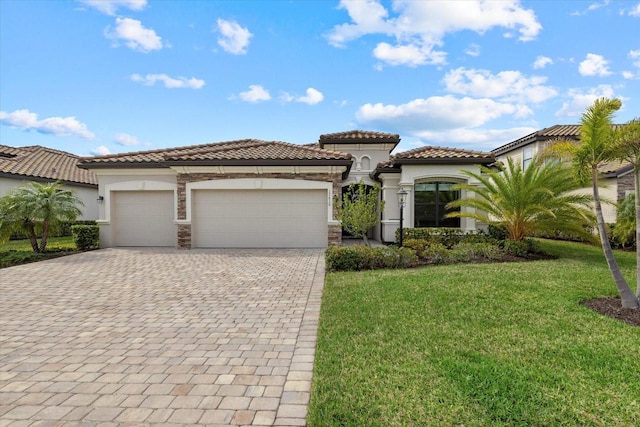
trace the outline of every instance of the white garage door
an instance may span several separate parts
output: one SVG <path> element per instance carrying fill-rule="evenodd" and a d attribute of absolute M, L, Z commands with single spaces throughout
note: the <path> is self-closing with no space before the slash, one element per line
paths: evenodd
<path fill-rule="evenodd" d="M 174 196 L 172 191 L 118 191 L 112 193 L 113 212 L 112 219 L 114 230 L 114 240 L 115 246 L 175 246 L 176 240 L 176 227 L 173 222 L 174 218 Z"/>
<path fill-rule="evenodd" d="M 264 248 L 327 247 L 327 191 L 320 190 L 196 190 L 193 196 L 192 240 L 194 247 L 231 247 Z"/>

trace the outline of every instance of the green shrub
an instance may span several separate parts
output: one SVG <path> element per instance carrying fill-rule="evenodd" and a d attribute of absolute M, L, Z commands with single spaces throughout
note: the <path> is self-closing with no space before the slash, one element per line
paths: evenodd
<path fill-rule="evenodd" d="M 492 224 L 488 224 L 488 234 L 490 237 L 499 241 L 503 241 L 506 240 L 507 236 L 507 232 L 505 228 L 503 227 Z"/>
<path fill-rule="evenodd" d="M 403 232 L 403 246 L 406 246 L 405 242 L 408 240 L 423 240 L 432 243 L 440 243 L 450 249 L 460 243 L 475 243 L 498 242 L 488 235 L 481 231 L 465 233 L 464 231 L 458 228 L 443 228 L 406 228 Z M 399 242 L 399 228 L 396 232 L 396 242 Z"/>
<path fill-rule="evenodd" d="M 476 259 L 484 258 L 490 260 L 496 260 L 500 259 L 504 256 L 504 252 L 500 247 L 500 246 L 494 243 L 460 243 L 450 250 L 449 262 L 467 262 Z"/>
<path fill-rule="evenodd" d="M 328 271 L 356 271 L 373 269 L 392 268 L 402 268 L 414 265 L 417 261 L 417 257 L 414 250 L 408 248 L 386 247 L 373 248 L 366 246 L 334 246 L 328 248 L 325 253 L 326 267 Z"/>
<path fill-rule="evenodd" d="M 95 225 L 73 225 L 71 228 L 75 244 L 78 249 L 82 250 L 86 250 L 99 247 L 99 226 Z"/>
<path fill-rule="evenodd" d="M 437 264 L 442 264 L 446 263 L 449 259 L 449 249 L 441 243 L 434 242 L 429 244 L 423 251 L 424 256 L 424 260 L 430 263 Z"/>
<path fill-rule="evenodd" d="M 540 247 L 538 242 L 532 239 L 528 238 L 518 242 L 508 239 L 504 241 L 504 250 L 507 254 L 519 257 L 526 257 L 531 254 L 540 253 Z"/>

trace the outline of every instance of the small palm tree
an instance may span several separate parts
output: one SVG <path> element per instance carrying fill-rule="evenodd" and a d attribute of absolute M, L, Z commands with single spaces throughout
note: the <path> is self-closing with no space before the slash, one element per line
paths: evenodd
<path fill-rule="evenodd" d="M 45 252 L 50 231 L 64 222 L 73 222 L 81 213 L 79 206 L 83 205 L 82 201 L 70 190 L 62 188 L 58 182 L 43 184 L 32 182 L 25 186 L 17 188 L 0 198 L 0 242 L 6 242 L 14 232 L 24 232 L 28 237 L 34 252 Z M 38 244 L 37 237 L 41 233 L 40 245 Z"/>
<path fill-rule="evenodd" d="M 635 221 L 636 247 L 637 275 L 637 281 L 636 296 L 640 301 L 640 249 L 637 242 L 640 241 L 640 118 L 635 118 L 627 123 L 626 125 L 616 131 L 614 135 L 614 156 L 621 160 L 627 160 L 634 166 Z"/>
<path fill-rule="evenodd" d="M 533 162 L 524 170 L 509 157 L 503 171 L 483 167 L 480 174 L 468 171 L 461 172 L 481 182 L 481 186 L 466 184 L 457 184 L 455 188 L 475 193 L 475 196 L 460 199 L 448 204 L 448 207 L 467 207 L 471 210 L 449 213 L 448 217 L 469 217 L 485 223 L 498 226 L 506 230 L 508 238 L 515 241 L 522 241 L 525 237 L 540 233 L 550 233 L 561 231 L 589 238 L 586 226 L 593 224 L 593 216 L 589 208 L 590 197 L 573 193 L 579 186 L 573 178 L 570 170 L 559 163 L 550 163 L 544 164 Z"/>
<path fill-rule="evenodd" d="M 614 113 L 622 106 L 621 101 L 617 99 L 599 98 L 581 115 L 580 142 L 566 141 L 558 142 L 549 147 L 546 151 L 545 156 L 554 156 L 571 160 L 574 174 L 583 185 L 590 181 L 592 187 L 594 207 L 600 239 L 605 258 L 621 298 L 622 308 L 632 308 L 636 309 L 640 307 L 639 299 L 630 288 L 621 271 L 614 256 L 607 234 L 605 223 L 602 211 L 598 180 L 599 174 L 598 166 L 602 163 L 616 158 L 616 132 L 612 123 Z"/>

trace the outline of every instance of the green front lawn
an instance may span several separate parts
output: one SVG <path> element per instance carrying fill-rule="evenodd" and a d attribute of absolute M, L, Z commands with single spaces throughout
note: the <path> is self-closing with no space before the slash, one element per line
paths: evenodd
<path fill-rule="evenodd" d="M 77 249 L 72 236 L 65 237 L 55 237 L 49 238 L 45 253 L 34 253 L 31 247 L 29 240 L 13 240 L 0 245 L 0 268 L 48 259 L 62 256 Z"/>
<path fill-rule="evenodd" d="M 640 329 L 603 316 L 580 305 L 580 301 L 606 295 L 616 295 L 616 290 L 600 248 L 571 243 L 543 241 L 544 251 L 559 256 L 557 260 L 511 263 L 453 265 L 412 269 L 338 273 L 327 274 L 322 306 L 312 395 L 308 419 L 309 426 L 554 426 L 558 425 L 629 426 L 640 425 Z M 616 252 L 617 258 L 635 291 L 635 253 Z"/>

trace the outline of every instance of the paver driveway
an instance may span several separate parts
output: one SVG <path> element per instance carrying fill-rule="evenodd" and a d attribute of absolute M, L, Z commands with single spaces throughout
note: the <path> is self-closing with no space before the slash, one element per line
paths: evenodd
<path fill-rule="evenodd" d="M 304 425 L 309 399 L 316 335 L 324 273 L 323 250 L 208 250 L 140 249 L 134 248 L 101 250 L 0 270 L 0 425 L 80 425 L 92 426 L 165 424 L 170 425 Z"/>

